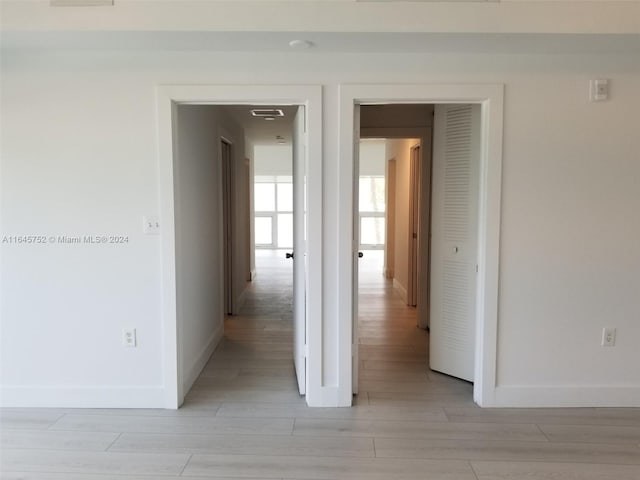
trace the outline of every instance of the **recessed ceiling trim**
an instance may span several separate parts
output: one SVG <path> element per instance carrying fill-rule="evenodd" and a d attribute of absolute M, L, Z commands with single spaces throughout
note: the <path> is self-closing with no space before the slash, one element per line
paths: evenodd
<path fill-rule="evenodd" d="M 114 6 L 114 0 L 50 0 L 50 5 L 54 7 L 73 7 L 96 6 Z"/>

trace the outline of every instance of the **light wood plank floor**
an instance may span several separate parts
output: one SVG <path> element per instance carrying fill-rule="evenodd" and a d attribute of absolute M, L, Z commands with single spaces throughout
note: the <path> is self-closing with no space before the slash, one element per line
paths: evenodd
<path fill-rule="evenodd" d="M 225 338 L 212 357 L 180 410 L 4 409 L 1 413 L 1 478 L 9 480 L 108 480 L 192 477 L 222 480 L 236 479 L 359 480 L 369 479 L 430 480 L 640 480 L 640 411 L 632 409 L 525 409 L 483 410 L 473 405 L 471 385 L 427 370 L 428 333 L 416 328 L 414 310 L 405 306 L 381 273 L 380 252 L 366 252 L 361 264 L 360 341 L 360 392 L 353 408 L 310 409 L 297 393 L 292 363 L 291 296 L 291 267 L 282 254 L 258 252 L 259 273 L 241 315 L 227 319 Z"/>

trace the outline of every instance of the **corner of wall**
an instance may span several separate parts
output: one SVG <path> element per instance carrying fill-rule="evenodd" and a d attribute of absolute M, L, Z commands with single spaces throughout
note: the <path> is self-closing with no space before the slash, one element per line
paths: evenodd
<path fill-rule="evenodd" d="M 246 282 L 245 284 L 245 288 L 243 290 L 238 296 L 236 300 L 235 307 L 236 313 L 240 311 L 243 307 L 246 301 L 248 291 L 250 286 L 250 282 Z M 255 278 L 255 270 L 250 273 L 251 279 Z"/>
<path fill-rule="evenodd" d="M 185 395 L 190 390 L 211 356 L 223 337 L 224 331 L 224 323 L 220 323 L 214 331 L 206 343 L 204 347 L 194 362 L 190 367 L 186 367 L 183 374 L 183 382 Z"/>
<path fill-rule="evenodd" d="M 397 291 L 400 295 L 402 299 L 406 304 L 407 300 L 407 291 L 405 287 L 395 278 L 393 280 L 393 286 Z"/>

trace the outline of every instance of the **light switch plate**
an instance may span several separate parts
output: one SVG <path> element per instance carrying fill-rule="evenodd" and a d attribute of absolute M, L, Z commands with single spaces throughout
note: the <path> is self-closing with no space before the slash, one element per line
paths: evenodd
<path fill-rule="evenodd" d="M 616 329 L 609 327 L 604 327 L 602 333 L 602 340 L 601 345 L 607 347 L 611 347 L 615 346 L 616 334 Z"/>
<path fill-rule="evenodd" d="M 136 328 L 124 328 L 122 332 L 122 341 L 124 347 L 136 347 L 137 345 L 136 332 Z"/>
<path fill-rule="evenodd" d="M 591 101 L 595 102 L 604 101 L 608 100 L 609 96 L 609 81 L 606 79 L 595 79 L 590 81 L 590 97 Z"/>
<path fill-rule="evenodd" d="M 151 235 L 158 235 L 160 232 L 160 227 L 159 220 L 157 216 L 143 216 L 143 230 L 144 234 Z"/>

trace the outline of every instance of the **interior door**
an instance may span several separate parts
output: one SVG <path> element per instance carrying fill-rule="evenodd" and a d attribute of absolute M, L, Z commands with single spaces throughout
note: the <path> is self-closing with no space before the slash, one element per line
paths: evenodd
<path fill-rule="evenodd" d="M 358 319 L 359 285 L 359 259 L 360 231 L 359 196 L 359 181 L 360 169 L 359 165 L 360 135 L 360 105 L 354 105 L 354 112 L 353 155 L 353 223 L 352 254 L 353 287 L 352 298 L 352 378 L 352 387 L 354 395 L 358 393 L 359 366 Z"/>
<path fill-rule="evenodd" d="M 233 226 L 232 222 L 233 216 L 233 185 L 234 179 L 233 174 L 232 145 L 226 139 L 222 139 L 220 144 L 221 150 L 223 192 L 223 209 L 224 275 L 224 302 L 225 314 L 232 315 L 233 313 Z"/>
<path fill-rule="evenodd" d="M 429 275 L 431 270 L 430 263 L 431 185 L 431 176 L 432 132 L 431 128 L 427 128 L 426 133 L 420 145 L 420 183 L 418 231 L 418 243 L 417 247 L 418 253 L 417 274 L 417 300 L 416 311 L 418 328 L 429 329 L 430 302 L 430 282 Z"/>
<path fill-rule="evenodd" d="M 416 306 L 418 302 L 418 260 L 419 262 L 418 247 L 419 223 L 421 211 L 419 202 L 420 198 L 420 170 L 421 164 L 420 145 L 416 145 L 410 149 L 410 178 L 409 187 L 410 191 L 409 196 L 410 201 L 409 210 L 409 243 L 408 248 L 409 254 L 407 299 L 408 306 Z"/>
<path fill-rule="evenodd" d="M 294 362 L 300 395 L 306 394 L 306 280 L 306 195 L 306 144 L 306 123 L 304 106 L 299 106 L 293 124 L 293 135 L 292 139 L 293 155 L 293 252 L 293 302 L 294 348 Z"/>
<path fill-rule="evenodd" d="M 480 150 L 480 105 L 436 105 L 434 121 L 431 268 L 430 368 L 434 370 L 469 381 L 474 380 L 475 318 L 477 267 L 479 170 Z"/>

